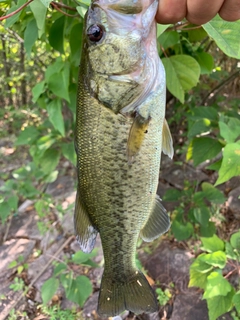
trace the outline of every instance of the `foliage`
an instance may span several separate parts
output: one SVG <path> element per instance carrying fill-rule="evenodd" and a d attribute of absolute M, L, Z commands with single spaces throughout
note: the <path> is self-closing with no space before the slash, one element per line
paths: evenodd
<path fill-rule="evenodd" d="M 14 291 L 22 291 L 24 288 L 24 283 L 22 279 L 17 277 L 15 277 L 12 284 L 8 287 Z"/>
<path fill-rule="evenodd" d="M 85 302 L 92 293 L 92 283 L 85 275 L 75 276 L 73 270 L 69 267 L 73 263 L 78 264 L 90 267 L 97 267 L 99 266 L 90 259 L 97 255 L 97 250 L 93 250 L 93 252 L 89 254 L 84 253 L 80 251 L 73 255 L 72 259 L 63 262 L 57 263 L 55 265 L 52 277 L 45 281 L 41 289 L 41 294 L 44 306 L 51 300 L 61 284 L 64 289 L 66 296 L 66 298 L 76 303 L 81 307 L 83 306 Z"/>
<path fill-rule="evenodd" d="M 217 171 L 218 179 L 212 183 L 203 182 L 200 187 L 186 183 L 183 190 L 171 189 L 165 194 L 165 200 L 181 202 L 173 213 L 172 233 L 178 241 L 201 236 L 204 252 L 192 263 L 190 284 L 204 289 L 204 297 L 207 301 L 211 320 L 235 306 L 238 313 L 240 312 L 239 301 L 240 294 L 227 280 L 223 273 L 224 267 L 232 260 L 239 261 L 238 245 L 239 233 L 233 234 L 229 243 L 216 237 L 216 227 L 214 221 L 221 219 L 220 209 L 226 198 L 217 186 L 240 174 L 240 119 L 238 98 L 228 103 L 224 97 L 216 98 L 222 87 L 239 77 L 239 65 L 235 59 L 240 59 L 239 27 L 240 22 L 225 22 L 218 16 L 203 26 L 192 25 L 184 21 L 176 25 L 158 26 L 158 51 L 166 70 L 167 86 L 171 101 L 175 100 L 170 124 L 185 127 L 182 137 L 183 141 L 179 153 L 186 153 L 186 160 L 192 162 L 196 166 L 205 165 L 206 170 Z M 74 150 L 74 130 L 78 69 L 81 51 L 83 17 L 90 2 L 86 0 L 55 2 L 48 0 L 3 0 L 0 4 L 0 15 L 12 15 L 0 25 L 1 39 L 0 48 L 2 55 L 0 67 L 3 71 L 0 75 L 1 96 L 0 109 L 1 138 L 6 138 L 14 133 L 14 150 L 27 154 L 22 165 L 9 173 L 1 172 L 0 177 L 4 182 L 0 189 L 0 219 L 4 225 L 9 218 L 17 214 L 19 205 L 26 199 L 31 199 L 39 217 L 38 227 L 43 235 L 49 228 L 48 217 L 51 213 L 52 199 L 46 193 L 46 186 L 57 179 L 62 161 L 68 161 L 75 166 L 76 158 Z M 72 259 L 55 264 L 53 276 L 44 283 L 41 293 L 44 303 L 48 303 L 62 284 L 67 297 L 81 306 L 92 292 L 91 282 L 84 276 L 75 276 L 71 268 L 72 264 L 95 266 L 90 257 L 78 252 Z M 46 314 L 56 318 L 71 317 L 60 310 L 43 306 Z M 158 299 L 163 304 L 170 298 L 169 293 L 157 288 Z M 21 288 L 21 278 L 14 278 L 13 289 Z M 230 66 L 226 67 L 225 58 L 221 51 L 232 58 Z M 27 266 L 20 264 L 18 268 L 18 277 Z M 215 309 L 218 303 L 222 308 Z"/>
<path fill-rule="evenodd" d="M 234 272 L 238 274 L 238 268 L 240 260 L 240 231 L 231 235 L 230 242 L 223 241 L 215 235 L 208 238 L 201 238 L 203 252 L 194 260 L 190 268 L 190 278 L 189 287 L 196 286 L 204 290 L 203 299 L 206 299 L 208 307 L 210 320 L 216 320 L 221 315 L 229 311 L 234 307 L 235 307 L 240 317 L 240 282 L 238 285 L 237 291 L 228 280 Z M 232 268 L 228 272 L 227 265 Z"/>
<path fill-rule="evenodd" d="M 157 298 L 159 302 L 160 306 L 164 306 L 171 300 L 172 296 L 172 289 L 174 288 L 174 284 L 172 283 L 170 283 L 169 288 L 165 288 L 164 290 L 159 287 L 156 290 Z M 158 282 L 157 284 L 159 284 Z"/>
<path fill-rule="evenodd" d="M 51 306 L 53 307 L 42 306 L 41 309 L 41 313 L 42 313 L 47 316 L 52 320 L 59 320 L 57 319 L 65 320 L 69 320 L 82 319 L 80 314 L 76 312 L 73 310 L 65 309 L 67 310 L 62 310 L 58 307 L 60 306 Z"/>
<path fill-rule="evenodd" d="M 211 219 L 219 214 L 219 205 L 225 203 L 225 196 L 218 189 L 208 182 L 202 182 L 202 191 L 195 192 L 195 186 L 185 182 L 185 186 L 183 190 L 171 189 L 167 190 L 164 196 L 164 201 L 180 201 L 179 205 L 173 212 L 173 220 L 171 229 L 176 239 L 180 241 L 187 239 L 195 234 L 196 232 L 202 236 L 209 237 L 213 235 L 216 231 L 215 226 Z M 188 208 L 187 213 L 186 208 Z"/>

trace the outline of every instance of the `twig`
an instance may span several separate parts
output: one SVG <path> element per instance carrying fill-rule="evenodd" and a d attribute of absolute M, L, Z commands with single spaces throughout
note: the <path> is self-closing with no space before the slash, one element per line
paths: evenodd
<path fill-rule="evenodd" d="M 168 57 L 165 50 L 161 44 L 160 43 L 160 47 L 165 57 L 168 58 Z"/>
<path fill-rule="evenodd" d="M 76 8 L 72 7 L 69 6 L 59 2 L 52 1 L 51 4 L 51 5 L 55 4 L 56 6 L 60 7 L 73 11 L 77 12 Z"/>
<path fill-rule="evenodd" d="M 8 236 L 9 231 L 11 224 L 13 216 L 13 213 L 11 213 L 9 220 L 9 222 L 7 224 L 5 233 L 3 239 L 3 244 L 5 242 Z"/>
<path fill-rule="evenodd" d="M 8 33 L 9 33 L 16 39 L 21 43 L 24 43 L 24 39 L 19 36 L 15 31 L 11 30 L 8 28 L 7 29 Z"/>
<path fill-rule="evenodd" d="M 79 14 L 72 15 L 67 13 L 59 8 L 58 5 L 57 6 L 55 2 L 51 2 L 51 4 L 56 10 L 65 15 L 69 17 L 77 17 Z"/>
<path fill-rule="evenodd" d="M 57 255 L 55 255 L 45 254 L 45 255 L 50 257 L 57 261 L 62 263 L 66 265 L 68 270 L 71 271 L 73 270 L 68 266 L 66 262 L 63 262 L 65 261 L 59 258 L 55 256 Z"/>
<path fill-rule="evenodd" d="M 2 20 L 9 18 L 14 15 L 21 11 L 23 8 L 30 4 L 33 0 L 30 0 L 24 4 L 14 11 L 10 13 L 7 15 L 0 17 L 0 21 L 4 21 Z"/>
<path fill-rule="evenodd" d="M 197 26 L 183 29 L 185 30 L 183 31 L 186 31 L 198 29 L 202 27 L 203 26 L 199 25 Z"/>
<path fill-rule="evenodd" d="M 64 248 L 74 239 L 74 236 L 69 237 L 64 243 L 57 251 L 54 257 L 53 255 L 45 266 L 40 272 L 31 282 L 29 285 L 22 293 L 13 304 L 9 310 L 7 311 L 6 315 L 1 314 L 0 320 L 2 320 L 6 318 L 9 314 L 11 310 L 15 308 L 20 301 L 26 294 L 28 291 L 33 285 L 40 277 L 46 270 L 50 265 L 55 258 L 55 257 L 59 255 Z"/>
<path fill-rule="evenodd" d="M 226 79 L 225 79 L 209 92 L 202 100 L 201 105 L 204 105 L 210 96 L 215 92 L 214 96 L 215 95 L 220 91 L 222 90 L 222 86 L 223 87 L 227 84 L 233 80 L 237 77 L 239 76 L 240 72 L 240 70 L 238 70 L 232 74 Z"/>
<path fill-rule="evenodd" d="M 71 17 L 75 17 L 79 16 L 78 14 L 74 15 L 71 15 L 65 12 L 58 7 L 66 8 L 65 9 L 77 12 L 76 8 L 68 6 L 62 3 L 57 3 L 59 2 L 52 1 L 50 4 L 58 11 L 67 16 Z M 24 4 L 14 11 L 4 16 L 0 17 L 0 21 L 2 21 L 6 19 L 11 17 L 19 12 L 25 7 L 30 4 L 33 0 L 30 0 Z"/>
<path fill-rule="evenodd" d="M 183 22 L 185 23 L 176 24 L 173 26 L 166 29 L 166 31 L 172 31 L 182 29 L 184 27 L 189 25 L 191 23 L 187 22 Z"/>

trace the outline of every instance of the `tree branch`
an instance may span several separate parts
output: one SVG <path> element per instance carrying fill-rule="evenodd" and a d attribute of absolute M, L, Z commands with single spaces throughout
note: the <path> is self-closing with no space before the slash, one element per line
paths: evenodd
<path fill-rule="evenodd" d="M 10 13 L 7 15 L 0 17 L 0 21 L 2 21 L 8 18 L 9 18 L 14 15 L 21 11 L 23 8 L 30 4 L 33 0 L 30 0 L 24 4 L 14 11 Z"/>
<path fill-rule="evenodd" d="M 61 10 L 60 7 L 69 10 L 76 12 L 77 12 L 76 8 L 72 7 L 69 6 L 59 2 L 52 1 L 50 4 L 58 11 L 67 16 L 72 17 L 77 17 L 78 15 L 79 14 L 73 15 L 71 15 Z M 2 21 L 11 17 L 19 12 L 33 1 L 34 0 L 30 0 L 28 1 L 20 7 L 14 11 L 4 16 L 0 17 L 0 21 Z"/>
<path fill-rule="evenodd" d="M 52 6 L 54 4 L 59 7 L 60 7 L 73 11 L 77 12 L 76 8 L 72 7 L 69 6 L 59 2 L 53 1 L 51 2 Z"/>
<path fill-rule="evenodd" d="M 56 10 L 65 15 L 69 17 L 77 17 L 78 15 L 79 14 L 72 15 L 67 13 L 59 8 L 58 4 L 54 2 L 51 2 L 51 4 Z"/>

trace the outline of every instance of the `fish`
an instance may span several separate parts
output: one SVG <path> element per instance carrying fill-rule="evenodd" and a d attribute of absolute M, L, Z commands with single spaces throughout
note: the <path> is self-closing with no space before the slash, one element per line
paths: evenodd
<path fill-rule="evenodd" d="M 170 228 L 170 219 L 157 194 L 161 155 L 162 151 L 172 158 L 173 154 L 172 137 L 165 116 L 166 81 L 164 68 L 157 52 L 155 16 L 158 4 L 158 0 L 93 0 L 84 18 L 83 43 L 80 63 L 76 114 L 75 145 L 77 156 L 77 169 L 78 181 L 74 217 L 74 222 L 76 237 L 82 251 L 88 253 L 94 248 L 98 232 L 101 239 L 104 257 L 104 270 L 100 287 L 97 312 L 100 316 L 109 317 L 118 315 L 126 309 L 137 314 L 155 312 L 158 308 L 154 291 L 143 274 L 136 266 L 136 249 L 139 236 L 145 241 L 151 242 Z"/>

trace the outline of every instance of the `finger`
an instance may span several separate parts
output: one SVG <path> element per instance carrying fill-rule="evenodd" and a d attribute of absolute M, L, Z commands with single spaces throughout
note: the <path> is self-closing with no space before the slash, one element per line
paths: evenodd
<path fill-rule="evenodd" d="M 187 13 L 186 17 L 188 21 L 194 24 L 200 25 L 205 23 L 209 21 L 217 14 L 221 7 L 224 1 L 225 0 L 216 0 L 212 1 L 206 0 L 188 0 L 187 5 Z"/>
<path fill-rule="evenodd" d="M 221 17 L 223 19 L 227 21 L 235 21 L 239 19 L 240 19 L 240 1 L 232 0 L 225 0 L 219 12 L 219 14 Z"/>
<path fill-rule="evenodd" d="M 182 20 L 186 15 L 187 4 L 187 0 L 159 0 L 159 4 L 158 11 L 156 15 L 156 19 L 158 23 L 164 24 L 171 23 L 176 23 Z"/>

